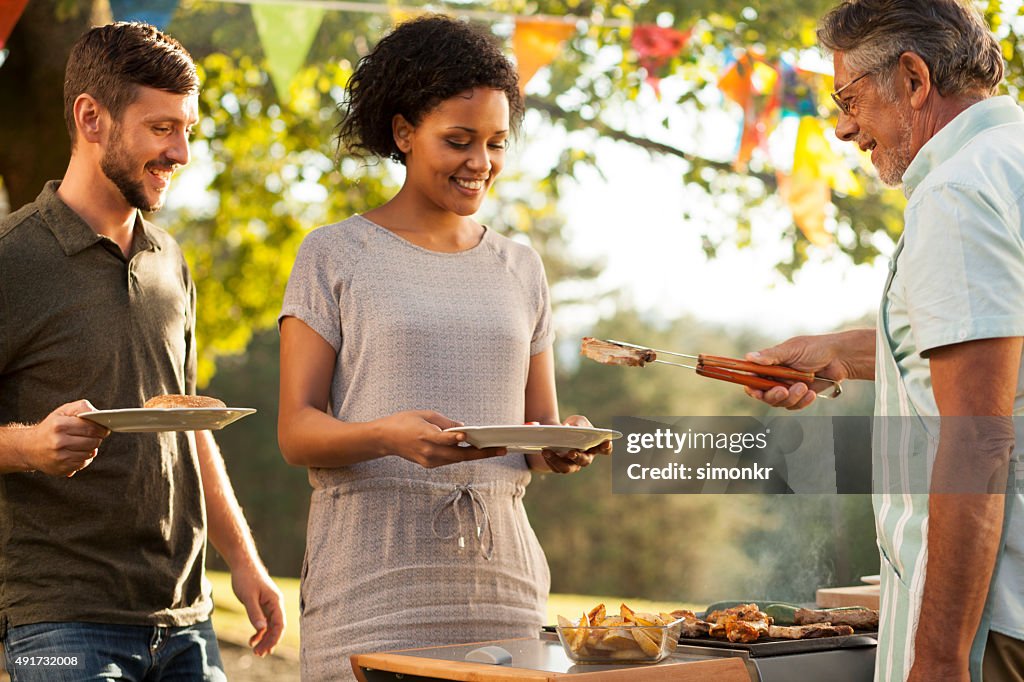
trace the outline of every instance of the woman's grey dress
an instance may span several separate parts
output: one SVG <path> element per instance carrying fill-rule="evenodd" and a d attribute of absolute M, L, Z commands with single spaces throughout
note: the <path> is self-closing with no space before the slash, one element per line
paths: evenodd
<path fill-rule="evenodd" d="M 522 501 L 530 476 L 523 454 L 426 469 L 394 455 L 342 468 L 310 468 L 312 494 L 301 590 L 301 667 L 303 680 L 353 680 L 348 654 L 536 635 L 544 617 L 550 578 L 545 558 L 526 516 Z M 420 248 L 362 217 L 356 217 L 315 230 L 303 241 L 290 278 L 281 315 L 300 318 L 339 352 L 330 392 L 333 415 L 344 421 L 368 421 L 405 410 L 430 409 L 470 425 L 522 424 L 529 359 L 552 345 L 548 291 L 541 260 L 531 248 L 487 230 L 477 247 L 458 253 L 441 253 Z"/>

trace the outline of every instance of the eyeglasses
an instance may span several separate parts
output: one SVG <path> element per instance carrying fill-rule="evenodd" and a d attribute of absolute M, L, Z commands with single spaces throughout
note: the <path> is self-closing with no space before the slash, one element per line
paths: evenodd
<path fill-rule="evenodd" d="M 862 79 L 872 74 L 872 70 L 865 73 L 857 77 L 839 89 L 830 93 L 832 99 L 843 114 L 850 116 L 852 111 L 847 101 L 841 99 L 839 95 L 845 90 Z"/>

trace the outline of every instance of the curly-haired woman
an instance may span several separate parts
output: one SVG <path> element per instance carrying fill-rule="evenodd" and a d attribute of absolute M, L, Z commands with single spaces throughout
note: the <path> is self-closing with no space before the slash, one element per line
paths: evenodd
<path fill-rule="evenodd" d="M 349 83 L 340 137 L 351 151 L 404 163 L 407 175 L 400 191 L 385 205 L 310 233 L 301 247 L 287 289 L 281 317 L 281 391 L 278 440 L 287 462 L 308 467 L 313 488 L 302 589 L 302 678 L 341 680 L 351 653 L 536 635 L 544 617 L 550 577 L 545 559 L 521 503 L 531 470 L 573 472 L 590 463 L 595 451 L 610 451 L 607 441 L 593 451 L 526 455 L 461 446 L 464 435 L 443 429 L 464 424 L 559 423 L 554 379 L 549 297 L 541 260 L 532 249 L 496 234 L 472 219 L 503 166 L 507 143 L 524 113 L 515 71 L 489 34 L 464 22 L 440 15 L 402 23 L 361 60 Z M 589 425 L 582 416 L 565 422 Z"/>

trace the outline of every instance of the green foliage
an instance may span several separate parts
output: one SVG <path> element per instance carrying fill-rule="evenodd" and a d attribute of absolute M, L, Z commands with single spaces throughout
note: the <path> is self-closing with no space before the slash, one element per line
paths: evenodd
<path fill-rule="evenodd" d="M 216 434 L 231 481 L 265 563 L 271 574 L 298 577 L 302 566 L 310 489 L 304 468 L 288 467 L 277 448 L 278 368 L 278 334 L 272 331 L 258 334 L 245 355 L 223 358 L 219 372 L 206 391 L 232 405 L 241 405 L 257 408 L 256 413 Z M 210 565 L 222 569 L 227 567 L 211 548 Z"/>
<path fill-rule="evenodd" d="M 201 119 L 196 147 L 211 159 L 213 175 L 202 201 L 191 201 L 178 212 L 172 228 L 184 247 L 199 291 L 200 382 L 204 384 L 212 376 L 214 357 L 244 351 L 254 330 L 273 327 L 297 248 L 308 230 L 318 225 L 339 220 L 385 200 L 391 189 L 382 167 L 358 169 L 358 184 L 342 173 L 350 163 L 337 167 L 332 139 L 338 82 L 343 84 L 349 73 L 344 65 L 327 64 L 302 70 L 292 85 L 293 96 L 286 106 L 275 102 L 266 74 L 248 57 L 212 53 L 201 62 L 205 86 L 201 94 Z"/>

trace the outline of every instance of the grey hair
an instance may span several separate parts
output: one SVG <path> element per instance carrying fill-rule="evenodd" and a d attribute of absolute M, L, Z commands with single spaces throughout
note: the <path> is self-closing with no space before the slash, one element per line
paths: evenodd
<path fill-rule="evenodd" d="M 819 44 L 829 52 L 842 52 L 846 66 L 855 74 L 874 73 L 880 94 L 891 102 L 896 99 L 893 68 L 902 53 L 912 52 L 920 56 L 929 68 L 933 84 L 942 96 L 992 96 L 1004 77 L 1004 63 L 998 42 L 977 10 L 958 0 L 845 0 L 822 19 L 817 32 Z"/>

